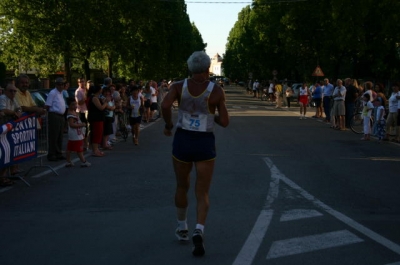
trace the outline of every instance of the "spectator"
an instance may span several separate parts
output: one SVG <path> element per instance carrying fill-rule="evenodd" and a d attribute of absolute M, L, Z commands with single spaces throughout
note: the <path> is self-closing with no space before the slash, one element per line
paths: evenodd
<path fill-rule="evenodd" d="M 399 90 L 400 86 L 398 83 L 393 83 L 392 86 L 392 91 L 391 95 L 388 100 L 389 104 L 388 111 L 389 112 L 386 119 L 386 135 L 384 139 L 382 140 L 386 141 L 390 140 L 389 135 L 390 135 L 390 131 L 393 130 L 397 138 L 398 132 L 397 122 L 398 118 L 398 101 L 400 98 L 400 94 Z"/>
<path fill-rule="evenodd" d="M 20 106 L 16 100 L 15 101 L 15 96 L 17 92 L 17 88 L 12 83 L 8 83 L 6 87 L 3 95 L 0 96 L 0 109 L 2 116 L 3 120 L 2 121 L 2 125 L 11 119 L 15 119 L 19 118 L 22 114 L 22 110 Z M 0 169 L 0 186 L 11 186 L 14 182 L 4 176 L 7 171 L 8 167 Z M 10 167 L 11 173 L 12 174 L 20 173 L 18 172 L 19 168 L 15 165 Z"/>
<path fill-rule="evenodd" d="M 99 146 L 102 142 L 104 125 L 104 118 L 105 120 L 104 110 L 108 105 L 107 99 L 103 98 L 99 99 L 102 91 L 102 87 L 98 85 L 95 86 L 91 87 L 91 92 L 88 101 L 88 117 L 90 132 L 90 139 L 92 147 L 92 155 L 96 157 L 103 157 L 104 153 L 99 150 Z"/>
<path fill-rule="evenodd" d="M 17 102 L 21 107 L 23 112 L 34 112 L 38 114 L 36 115 L 44 115 L 46 112 L 46 110 L 37 106 L 30 93 L 28 89 L 29 89 L 30 84 L 30 80 L 28 76 L 24 74 L 22 74 L 17 77 L 16 82 L 17 92 L 15 96 L 15 99 Z"/>
<path fill-rule="evenodd" d="M 381 83 L 376 83 L 374 87 L 374 91 L 376 92 L 377 96 L 377 97 L 381 97 L 382 101 L 382 106 L 384 106 L 385 107 L 387 103 L 387 97 L 386 97 L 384 85 Z"/>
<path fill-rule="evenodd" d="M 343 131 L 345 130 L 345 106 L 344 102 L 346 95 L 346 89 L 343 85 L 343 81 L 339 78 L 336 83 L 337 85 L 334 90 L 333 93 L 333 99 L 334 103 L 333 110 L 333 116 L 335 116 L 334 121 L 332 121 L 332 124 L 333 128 Z"/>
<path fill-rule="evenodd" d="M 321 86 L 319 82 L 318 81 L 315 85 L 315 88 L 312 93 L 312 97 L 314 102 L 315 102 L 316 108 L 316 112 L 313 118 L 321 118 L 322 116 L 322 90 Z"/>
<path fill-rule="evenodd" d="M 283 95 L 283 88 L 281 84 L 280 84 L 276 81 L 274 81 L 275 86 L 275 90 L 276 100 L 277 98 L 276 103 L 276 107 L 274 108 L 280 108 L 282 107 Z"/>
<path fill-rule="evenodd" d="M 63 133 L 65 124 L 64 114 L 66 110 L 65 101 L 63 95 L 64 87 L 64 80 L 61 78 L 57 78 L 55 83 L 57 88 L 52 89 L 49 94 L 46 101 L 45 106 L 49 113 L 48 116 L 48 152 L 47 157 L 49 161 L 65 160 L 65 158 L 62 154 Z"/>
<path fill-rule="evenodd" d="M 290 107 L 291 99 L 293 95 L 293 91 L 291 87 L 289 86 L 288 85 L 285 91 L 286 97 L 287 108 L 290 109 Z"/>
<path fill-rule="evenodd" d="M 254 83 L 253 84 L 252 89 L 253 93 L 253 97 L 255 97 L 255 99 L 258 95 L 257 96 L 258 88 L 260 84 L 257 79 L 256 79 Z"/>
<path fill-rule="evenodd" d="M 379 96 L 375 99 L 374 104 L 377 110 L 376 112 L 376 116 L 375 121 L 377 133 L 378 141 L 380 142 L 385 136 L 385 119 L 384 117 L 385 113 L 385 109 L 382 105 L 383 101 L 383 99 Z"/>
<path fill-rule="evenodd" d="M 162 117 L 161 104 L 164 98 L 166 93 L 168 93 L 168 84 L 166 80 L 164 78 L 161 83 L 159 89 L 158 88 L 157 100 L 158 110 L 157 108 L 158 114 L 158 118 L 160 118 Z"/>
<path fill-rule="evenodd" d="M 363 113 L 362 111 L 363 120 L 364 136 L 360 139 L 365 141 L 370 140 L 370 135 L 371 129 L 370 120 L 372 113 L 373 105 L 370 100 L 370 96 L 369 93 L 364 93 L 363 98 Z"/>
<path fill-rule="evenodd" d="M 298 102 L 300 106 L 300 119 L 306 119 L 306 116 L 307 106 L 309 102 L 309 97 L 310 99 L 311 94 L 307 86 L 306 82 L 303 82 L 302 87 L 300 87 L 298 95 Z"/>
<path fill-rule="evenodd" d="M 115 117 L 116 113 L 120 113 L 121 107 L 121 97 L 120 93 L 122 85 L 118 83 L 119 84 L 113 84 L 109 86 L 111 93 L 111 98 L 113 102 L 113 104 L 115 108 L 113 111 L 113 120 L 111 126 L 112 124 L 112 133 L 109 135 L 108 140 L 111 143 L 109 144 L 117 142 L 117 140 L 116 136 L 118 119 L 115 119 Z"/>
<path fill-rule="evenodd" d="M 370 95 L 370 102 L 374 102 L 372 101 L 377 97 L 377 93 L 374 91 L 373 90 L 373 83 L 369 81 L 368 81 L 364 83 L 364 94 L 367 93 Z"/>
<path fill-rule="evenodd" d="M 145 122 L 149 122 L 150 120 L 150 115 L 151 113 L 150 108 L 151 104 L 152 92 L 150 85 L 150 82 L 147 82 L 143 91 L 144 97 L 144 105 L 145 109 L 144 114 L 144 120 Z"/>
<path fill-rule="evenodd" d="M 71 167 L 74 165 L 71 159 L 71 152 L 76 152 L 81 162 L 81 167 L 89 167 L 91 164 L 85 159 L 83 154 L 84 148 L 84 143 L 83 139 L 85 138 L 85 132 L 87 125 L 84 123 L 82 123 L 79 117 L 81 113 L 77 113 L 77 103 L 74 98 L 70 98 L 67 100 L 68 108 L 67 118 L 68 128 L 68 140 L 66 152 L 66 167 Z"/>
<path fill-rule="evenodd" d="M 151 95 L 150 114 L 150 121 L 154 121 L 154 112 L 158 109 L 157 98 L 158 92 L 157 88 L 157 84 L 155 81 L 151 81 L 150 83 Z"/>
<path fill-rule="evenodd" d="M 83 150 L 86 151 L 89 146 L 88 143 L 88 137 L 87 107 L 87 103 L 86 105 L 87 99 L 87 91 L 88 89 L 86 81 L 85 83 L 85 78 L 81 77 L 82 78 L 78 78 L 78 87 L 75 92 L 75 100 L 77 103 L 77 107 L 76 109 L 78 113 L 79 119 L 83 124 L 86 124 L 84 137 L 83 141 L 84 145 Z"/>
<path fill-rule="evenodd" d="M 323 104 L 325 116 L 326 117 L 324 121 L 328 123 L 332 122 L 331 121 L 331 104 L 333 103 L 332 100 L 332 95 L 334 90 L 334 86 L 330 83 L 328 78 L 325 78 L 324 81 L 323 100 Z"/>
<path fill-rule="evenodd" d="M 275 102 L 274 92 L 275 88 L 274 82 L 271 80 L 270 79 L 269 84 L 268 93 L 270 101 L 271 102 Z"/>
<path fill-rule="evenodd" d="M 104 109 L 105 115 L 103 127 L 103 139 L 102 146 L 104 150 L 112 150 L 111 143 L 109 140 L 110 135 L 114 134 L 113 129 L 113 125 L 115 118 L 114 113 L 115 107 L 115 103 L 111 93 L 112 93 L 111 88 L 112 86 L 108 87 L 106 87 L 102 90 L 102 94 L 107 104 L 106 108 Z"/>
<path fill-rule="evenodd" d="M 345 81 L 346 92 L 345 101 L 345 124 L 346 128 L 350 128 L 351 119 L 353 118 L 355 106 L 355 103 L 358 97 L 359 93 L 358 89 L 353 85 L 354 81 L 350 78 L 346 78 Z"/>

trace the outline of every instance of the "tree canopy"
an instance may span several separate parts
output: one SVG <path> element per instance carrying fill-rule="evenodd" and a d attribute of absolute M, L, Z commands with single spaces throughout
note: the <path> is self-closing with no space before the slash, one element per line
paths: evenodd
<path fill-rule="evenodd" d="M 223 65 L 225 74 L 232 78 L 246 80 L 251 72 L 255 78 L 271 79 L 273 70 L 278 71 L 280 79 L 310 80 L 313 71 L 319 64 L 329 78 L 345 77 L 383 79 L 397 79 L 400 71 L 399 47 L 400 43 L 400 16 L 398 12 L 400 5 L 400 1 L 386 0 L 325 0 L 279 1 L 254 0 L 252 5 L 245 8 L 239 13 L 237 21 L 229 34 Z"/>
<path fill-rule="evenodd" d="M 186 11 L 185 0 L 169 1 L 139 0 L 56 0 L 1 0 L 0 5 L 0 61 L 4 62 L 8 69 L 15 69 L 16 73 L 36 69 L 38 77 L 46 77 L 50 74 L 59 71 L 64 71 L 66 79 L 70 81 L 72 70 L 82 74 L 90 78 L 91 69 L 102 69 L 108 76 L 141 79 L 156 79 L 181 76 L 187 76 L 186 60 L 194 50 L 204 50 L 206 46 L 195 24 L 191 23 Z"/>

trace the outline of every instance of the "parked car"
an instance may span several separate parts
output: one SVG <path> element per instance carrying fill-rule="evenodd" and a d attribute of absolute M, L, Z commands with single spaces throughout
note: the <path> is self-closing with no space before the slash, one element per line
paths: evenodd
<path fill-rule="evenodd" d="M 302 83 L 293 83 L 291 87 L 293 91 L 292 100 L 293 101 L 297 101 L 298 99 L 299 91 L 302 86 Z"/>
<path fill-rule="evenodd" d="M 44 107 L 47 98 L 48 92 L 47 93 L 43 90 L 32 90 L 34 91 L 30 91 L 31 96 L 34 101 L 38 107 Z"/>

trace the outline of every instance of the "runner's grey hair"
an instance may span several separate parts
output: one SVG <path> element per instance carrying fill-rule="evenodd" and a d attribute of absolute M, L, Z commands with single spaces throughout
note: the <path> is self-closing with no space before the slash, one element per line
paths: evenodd
<path fill-rule="evenodd" d="M 196 51 L 188 58 L 187 62 L 189 71 L 192 73 L 201 73 L 208 72 L 211 62 L 210 58 L 205 52 L 201 51 Z"/>

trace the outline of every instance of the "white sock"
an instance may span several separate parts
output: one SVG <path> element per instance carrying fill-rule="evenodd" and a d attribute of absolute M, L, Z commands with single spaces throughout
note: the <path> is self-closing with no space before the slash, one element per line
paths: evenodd
<path fill-rule="evenodd" d="M 200 229 L 202 232 L 203 234 L 204 232 L 204 225 L 198 224 L 196 224 L 196 229 Z"/>
<path fill-rule="evenodd" d="M 177 220 L 178 224 L 179 231 L 180 230 L 188 230 L 187 220 Z"/>

